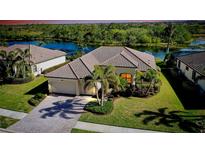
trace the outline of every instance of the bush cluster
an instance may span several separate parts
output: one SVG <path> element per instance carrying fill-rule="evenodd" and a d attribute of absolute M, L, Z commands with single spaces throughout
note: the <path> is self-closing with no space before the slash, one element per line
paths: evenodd
<path fill-rule="evenodd" d="M 28 101 L 29 104 L 33 106 L 37 106 L 46 96 L 47 95 L 40 93 L 38 93 Z"/>
<path fill-rule="evenodd" d="M 87 111 L 97 114 L 107 114 L 112 112 L 113 108 L 113 101 L 109 100 L 110 101 L 105 101 L 103 106 L 100 105 L 96 102 L 89 102 L 89 103 L 85 105 L 84 109 Z"/>
<path fill-rule="evenodd" d="M 25 78 L 7 78 L 5 81 L 5 83 L 10 84 L 20 84 L 27 83 L 33 80 L 34 80 L 34 76 L 32 75 L 29 76 Z"/>

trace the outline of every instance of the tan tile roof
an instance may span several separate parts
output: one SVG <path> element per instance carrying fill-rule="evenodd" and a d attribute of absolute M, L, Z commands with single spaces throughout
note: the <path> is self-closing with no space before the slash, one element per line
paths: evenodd
<path fill-rule="evenodd" d="M 54 50 L 41 47 L 33 45 L 23 45 L 17 44 L 10 46 L 5 48 L 5 47 L 1 49 L 4 50 L 8 51 L 8 52 L 16 49 L 19 48 L 23 50 L 31 48 L 30 49 L 31 55 L 32 55 L 31 58 L 31 62 L 32 60 L 35 64 L 39 63 L 55 58 L 62 56 L 65 56 L 66 54 L 67 53 L 58 50 Z"/>
<path fill-rule="evenodd" d="M 47 77 L 63 78 L 74 79 L 78 78 L 77 77 L 73 71 L 69 64 L 67 64 L 57 69 L 56 70 L 46 74 Z"/>
<path fill-rule="evenodd" d="M 146 71 L 146 70 L 151 68 L 156 70 L 155 58 L 151 55 L 125 47 L 112 47 L 102 46 L 85 55 L 81 57 L 76 59 L 68 64 L 72 67 L 72 69 L 68 74 L 68 79 L 70 76 L 70 74 L 75 73 L 77 77 L 74 78 L 83 78 L 88 75 L 92 75 L 91 74 L 94 69 L 94 65 L 108 65 L 110 64 L 117 67 L 122 67 L 135 68 L 141 71 Z M 61 68 L 58 69 L 52 72 L 45 76 L 49 76 L 53 75 L 54 77 L 60 74 L 64 74 L 63 71 L 65 71 Z"/>
<path fill-rule="evenodd" d="M 177 59 L 178 59 L 189 66 L 196 71 L 202 75 L 205 76 L 205 50 L 204 52 L 194 53 L 188 55 L 177 57 Z"/>

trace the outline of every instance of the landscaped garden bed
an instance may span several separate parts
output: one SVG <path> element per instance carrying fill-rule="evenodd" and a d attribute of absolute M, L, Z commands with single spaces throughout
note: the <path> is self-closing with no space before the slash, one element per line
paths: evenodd
<path fill-rule="evenodd" d="M 102 115 L 111 113 L 113 109 L 113 102 L 111 101 L 104 101 L 104 105 L 100 105 L 98 102 L 94 101 L 95 102 L 89 102 L 89 103 L 85 105 L 84 110 L 88 111 L 92 113 L 98 114 L 102 114 Z"/>
<path fill-rule="evenodd" d="M 33 97 L 29 100 L 28 101 L 29 104 L 33 106 L 37 106 L 46 96 L 46 94 L 40 93 L 36 93 L 38 94 L 34 95 L 34 97 Z"/>

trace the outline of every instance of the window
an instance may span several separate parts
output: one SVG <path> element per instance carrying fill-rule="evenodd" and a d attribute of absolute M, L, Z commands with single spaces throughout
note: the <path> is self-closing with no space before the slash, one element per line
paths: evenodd
<path fill-rule="evenodd" d="M 196 73 L 193 69 L 192 74 L 192 78 L 195 82 L 196 77 Z"/>
<path fill-rule="evenodd" d="M 189 67 L 187 65 L 186 67 L 186 71 L 189 71 Z"/>
<path fill-rule="evenodd" d="M 128 83 L 132 83 L 132 75 L 128 73 L 122 73 L 120 76 L 128 81 Z"/>

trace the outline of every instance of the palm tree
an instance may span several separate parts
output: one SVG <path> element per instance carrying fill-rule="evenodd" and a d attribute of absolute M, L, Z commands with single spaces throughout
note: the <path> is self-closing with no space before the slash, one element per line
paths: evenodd
<path fill-rule="evenodd" d="M 100 103 L 99 95 L 98 91 L 99 93 L 99 88 L 98 90 L 99 87 L 98 86 L 99 80 L 95 74 L 91 75 L 93 76 L 87 76 L 85 79 L 85 83 L 84 88 L 85 90 L 88 89 L 95 87 L 96 93 L 97 101 L 99 104 L 100 106 L 101 101 Z"/>
<path fill-rule="evenodd" d="M 31 73 L 31 64 L 33 64 L 33 62 L 29 59 L 31 58 L 30 49 L 26 49 L 24 50 L 17 48 L 16 50 L 17 54 L 18 52 L 19 58 L 18 62 L 16 62 L 18 67 L 17 71 L 18 69 L 17 75 L 18 77 L 21 76 L 24 78 L 26 77 L 27 73 Z"/>
<path fill-rule="evenodd" d="M 168 37 L 167 38 L 167 49 L 166 53 L 168 54 L 169 52 L 169 48 L 172 38 L 173 35 L 175 31 L 175 26 L 172 24 L 171 24 L 167 25 L 167 27 L 165 29 L 165 33 Z"/>
<path fill-rule="evenodd" d="M 10 77 L 14 77 L 15 75 L 16 67 L 18 59 L 18 53 L 15 51 L 10 51 L 10 52 L 3 50 L 1 50 L 0 53 L 0 58 L 1 56 L 0 63 L 0 69 L 2 76 L 3 80 L 10 78 Z"/>
<path fill-rule="evenodd" d="M 94 70 L 94 74 L 99 80 L 101 84 L 101 92 L 102 90 L 101 99 L 101 103 L 102 107 L 104 103 L 104 99 L 105 95 L 107 95 L 110 85 L 114 86 L 112 87 L 117 87 L 116 83 L 117 85 L 119 82 L 118 83 L 115 71 L 115 67 L 111 65 L 110 65 L 106 67 L 101 66 L 97 65 L 96 65 Z"/>

